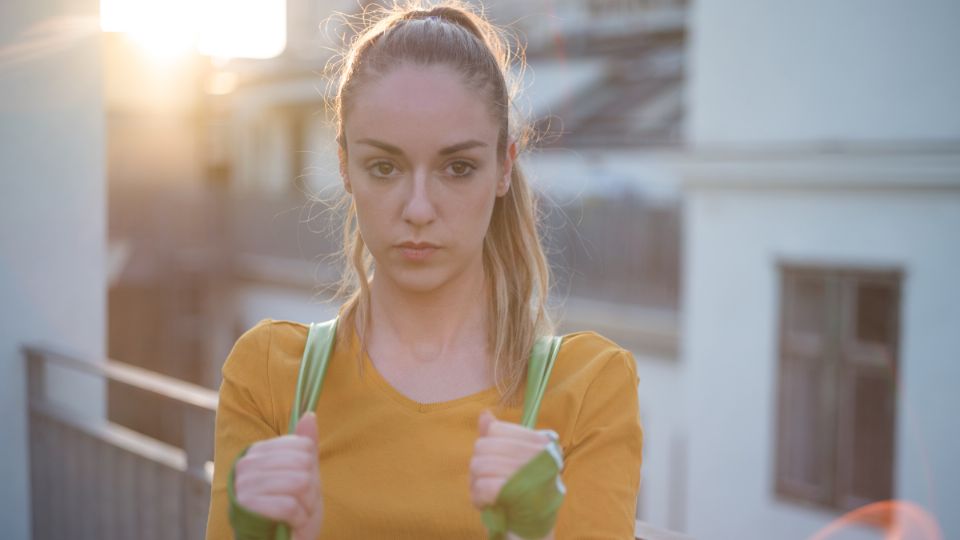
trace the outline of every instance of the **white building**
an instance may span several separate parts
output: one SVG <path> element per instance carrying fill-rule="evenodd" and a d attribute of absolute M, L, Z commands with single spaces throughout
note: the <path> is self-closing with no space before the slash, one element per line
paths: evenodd
<path fill-rule="evenodd" d="M 915 2 L 699 1 L 693 5 L 688 95 L 690 163 L 681 168 L 685 189 L 682 363 L 689 451 L 685 530 L 697 538 L 808 538 L 852 507 L 880 498 L 914 502 L 935 517 L 945 538 L 960 538 L 960 441 L 955 414 L 960 408 L 960 289 L 955 278 L 960 260 L 960 72 L 955 68 L 960 48 L 960 4 L 947 0 Z"/>
<path fill-rule="evenodd" d="M 98 360 L 105 358 L 106 314 L 106 211 L 104 124 L 97 4 L 94 0 L 35 1 L 0 6 L 0 151 L 0 411 L 0 523 L 4 539 L 25 540 L 31 537 L 30 488 L 27 413 L 27 377 L 22 346 L 27 343 L 44 343 L 83 359 Z M 47 389 L 76 413 L 102 419 L 105 402 L 103 384 L 90 378 L 64 379 L 64 374 L 50 369 Z"/>

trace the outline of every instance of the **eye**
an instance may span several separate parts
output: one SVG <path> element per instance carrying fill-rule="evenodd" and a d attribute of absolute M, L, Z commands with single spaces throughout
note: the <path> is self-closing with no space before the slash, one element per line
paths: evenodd
<path fill-rule="evenodd" d="M 388 161 L 376 161 L 368 166 L 367 170 L 369 171 L 371 175 L 381 178 L 389 177 L 395 173 L 397 169 L 394 164 Z"/>
<path fill-rule="evenodd" d="M 455 177 L 468 177 L 476 168 L 474 165 L 466 161 L 461 160 L 450 163 L 447 167 L 448 174 Z"/>

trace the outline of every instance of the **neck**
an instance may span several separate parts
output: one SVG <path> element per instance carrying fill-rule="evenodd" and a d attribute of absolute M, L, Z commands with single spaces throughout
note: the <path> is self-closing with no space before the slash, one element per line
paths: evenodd
<path fill-rule="evenodd" d="M 400 287 L 387 278 L 375 276 L 371 283 L 369 342 L 371 349 L 386 346 L 407 360 L 420 364 L 456 359 L 486 353 L 487 345 L 486 313 L 487 309 L 485 276 L 481 264 L 436 289 L 426 292 L 411 291 Z"/>

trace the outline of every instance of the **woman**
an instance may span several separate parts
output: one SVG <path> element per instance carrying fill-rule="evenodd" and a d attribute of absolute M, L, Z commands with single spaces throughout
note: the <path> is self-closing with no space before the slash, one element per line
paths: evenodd
<path fill-rule="evenodd" d="M 490 506 L 512 475 L 550 444 L 554 433 L 562 450 L 563 469 L 556 485 L 566 493 L 543 538 L 633 538 L 634 513 L 640 476 L 642 434 L 638 416 L 635 365 L 630 353 L 592 331 L 565 335 L 541 405 L 536 431 L 519 425 L 527 359 L 536 338 L 551 331 L 544 307 L 548 284 L 548 269 L 535 226 L 535 203 L 516 161 L 521 141 L 510 113 L 511 98 L 506 78 L 511 51 L 489 21 L 461 6 L 447 3 L 430 9 L 393 8 L 361 32 L 345 56 L 335 101 L 342 180 L 351 201 L 344 244 L 352 293 L 341 308 L 337 338 L 315 413 L 303 417 L 292 436 L 285 433 L 308 327 L 295 321 L 263 320 L 239 338 L 224 365 L 216 427 L 215 468 L 207 538 L 233 538 L 228 516 L 227 476 L 235 462 L 235 504 L 260 516 L 289 523 L 294 539 L 384 538 L 409 539 L 485 538 L 479 511 Z"/>

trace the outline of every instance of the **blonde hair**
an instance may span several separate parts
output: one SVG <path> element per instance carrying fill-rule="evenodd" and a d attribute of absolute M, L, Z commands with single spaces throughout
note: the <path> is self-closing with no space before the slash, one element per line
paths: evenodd
<path fill-rule="evenodd" d="M 402 61 L 422 65 L 442 64 L 456 70 L 472 88 L 481 88 L 500 127 L 497 146 L 498 157 L 502 163 L 512 133 L 519 152 L 527 142 L 527 131 L 511 114 L 515 86 L 508 83 L 510 62 L 523 66 L 523 50 L 512 49 L 503 32 L 464 4 L 448 1 L 428 7 L 419 2 L 364 11 L 361 28 L 340 61 L 338 85 L 332 103 L 336 124 L 341 168 L 346 161 L 347 147 L 343 123 L 357 88 L 383 75 Z M 537 230 L 537 200 L 517 163 L 512 167 L 510 188 L 505 195 L 496 199 L 489 228 L 483 243 L 483 266 L 489 292 L 487 321 L 488 347 L 494 357 L 493 374 L 502 405 L 518 406 L 522 397 L 528 356 L 537 337 L 552 332 L 553 327 L 545 307 L 550 284 L 550 272 Z M 369 281 L 374 261 L 359 232 L 356 207 L 349 197 L 343 236 L 343 252 L 345 271 L 340 282 L 340 293 L 347 297 L 341 308 L 342 328 L 356 327 L 362 346 L 369 323 L 370 297 Z"/>

